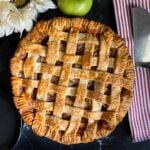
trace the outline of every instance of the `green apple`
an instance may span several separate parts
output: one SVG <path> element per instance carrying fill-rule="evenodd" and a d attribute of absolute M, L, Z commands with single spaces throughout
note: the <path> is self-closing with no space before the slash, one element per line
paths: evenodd
<path fill-rule="evenodd" d="M 57 0 L 57 4 L 59 9 L 65 14 L 71 16 L 83 16 L 87 14 L 91 8 L 93 3 L 93 0 Z"/>

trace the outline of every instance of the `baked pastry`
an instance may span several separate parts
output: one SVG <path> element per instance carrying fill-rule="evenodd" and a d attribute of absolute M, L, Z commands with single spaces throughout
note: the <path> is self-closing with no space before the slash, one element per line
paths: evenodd
<path fill-rule="evenodd" d="M 124 40 L 117 35 L 107 26 L 96 22 L 80 18 L 75 18 L 71 19 L 67 18 L 55 18 L 48 21 L 40 21 L 33 29 L 20 43 L 11 61 L 10 66 L 12 77 L 11 76 L 12 89 L 14 96 L 14 102 L 19 111 L 22 116 L 25 123 L 32 126 L 33 131 L 37 134 L 61 143 L 68 144 L 84 143 L 92 141 L 99 138 L 104 137 L 114 130 L 117 125 L 123 118 L 127 112 L 132 100 L 134 75 L 133 64 L 126 46 Z"/>

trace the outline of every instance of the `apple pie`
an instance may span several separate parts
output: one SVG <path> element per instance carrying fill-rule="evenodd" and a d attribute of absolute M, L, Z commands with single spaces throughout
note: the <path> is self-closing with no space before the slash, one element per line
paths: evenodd
<path fill-rule="evenodd" d="M 45 21 L 41 21 L 21 40 L 15 53 L 10 62 L 10 67 L 12 76 L 11 79 L 14 103 L 16 107 L 19 111 L 25 123 L 31 126 L 33 130 L 37 135 L 46 137 L 55 141 L 65 144 L 69 144 L 86 143 L 106 136 L 114 130 L 117 125 L 123 118 L 127 112 L 132 100 L 133 94 L 134 72 L 134 66 L 128 50 L 123 39 L 116 34 L 108 27 L 100 23 L 81 18 L 67 18 L 60 17 Z"/>

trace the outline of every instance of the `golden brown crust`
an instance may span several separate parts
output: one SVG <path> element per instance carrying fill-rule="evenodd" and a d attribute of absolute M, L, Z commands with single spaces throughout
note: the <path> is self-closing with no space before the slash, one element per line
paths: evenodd
<path fill-rule="evenodd" d="M 67 18 L 55 18 L 48 21 L 40 21 L 33 29 L 19 44 L 14 56 L 11 60 L 10 67 L 12 75 L 12 89 L 14 96 L 14 103 L 27 124 L 32 126 L 33 131 L 37 134 L 51 139 L 61 143 L 67 144 L 86 143 L 102 137 L 106 136 L 114 130 L 117 125 L 123 118 L 127 112 L 132 100 L 133 93 L 134 71 L 134 67 L 124 40 L 117 35 L 108 27 L 100 23 L 80 18 L 75 18 L 71 19 Z"/>

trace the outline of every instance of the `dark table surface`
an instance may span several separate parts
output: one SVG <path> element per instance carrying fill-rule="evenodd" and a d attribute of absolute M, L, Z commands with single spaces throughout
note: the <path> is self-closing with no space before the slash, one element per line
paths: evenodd
<path fill-rule="evenodd" d="M 14 150 L 67 150 L 71 149 L 80 150 L 150 150 L 150 140 L 147 140 L 147 141 L 134 144 L 132 142 L 128 119 L 127 114 L 123 121 L 118 125 L 113 133 L 107 137 L 91 143 L 85 144 L 81 144 L 69 146 L 62 145 L 44 138 L 39 137 L 34 134 L 29 126 L 23 125 L 23 127 L 20 133 L 19 141 L 18 142 L 13 149 Z M 11 57 L 12 57 L 15 50 L 19 41 L 20 41 L 19 34 L 14 34 L 10 36 L 3 38 L 0 39 L 0 90 L 12 99 L 12 96 L 10 82 L 9 61 Z M 90 12 L 85 16 L 86 18 L 101 22 L 109 26 L 116 32 L 116 28 L 114 15 L 113 8 L 112 0 L 94 0 L 94 4 Z M 47 20 L 53 17 L 60 16 L 65 16 L 57 9 L 55 10 L 50 10 L 45 13 L 41 14 L 38 18 L 38 20 L 44 19 Z M 26 33 L 24 31 L 23 37 Z M 6 129 L 6 135 L 9 130 L 7 131 Z"/>

